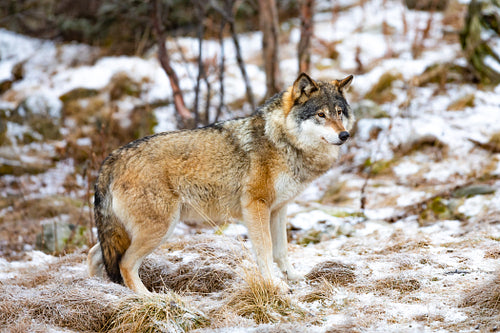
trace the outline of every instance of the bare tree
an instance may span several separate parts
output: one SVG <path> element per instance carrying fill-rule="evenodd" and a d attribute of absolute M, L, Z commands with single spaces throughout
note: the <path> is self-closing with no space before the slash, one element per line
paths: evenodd
<path fill-rule="evenodd" d="M 313 33 L 313 19 L 315 0 L 302 0 L 300 4 L 300 32 L 301 30 L 300 40 L 298 46 L 298 52 L 299 72 L 310 72 L 311 54 L 311 40 Z"/>
<path fill-rule="evenodd" d="M 218 12 L 221 16 L 223 21 L 223 26 L 227 22 L 233 42 L 235 47 L 236 55 L 237 62 L 239 67 L 245 84 L 246 90 L 247 99 L 253 111 L 256 107 L 252 90 L 242 55 L 239 38 L 236 32 L 235 19 L 235 0 L 225 0 L 224 5 L 224 9 L 219 8 L 214 0 L 211 2 L 212 8 Z"/>
<path fill-rule="evenodd" d="M 185 104 L 182 92 L 179 85 L 179 80 L 175 70 L 171 67 L 170 59 L 166 45 L 166 33 L 162 23 L 161 5 L 160 0 L 153 0 L 153 23 L 158 42 L 158 57 L 161 65 L 168 77 L 170 82 L 173 94 L 175 108 L 179 115 L 180 115 L 185 127 L 190 127 L 192 122 L 193 116 Z"/>
<path fill-rule="evenodd" d="M 202 78 L 206 78 L 206 74 L 205 69 L 203 63 L 203 47 L 202 49 L 203 44 L 204 28 L 203 19 L 206 12 L 206 2 L 202 0 L 195 2 L 195 10 L 197 19 L 199 20 L 198 25 L 197 33 L 198 43 L 198 74 L 196 82 L 195 91 L 194 111 L 195 115 L 195 127 L 200 123 L 199 102 L 200 84 Z M 208 113 L 205 116 L 206 119 L 205 124 L 208 122 Z M 206 82 L 209 80 L 205 80 Z"/>
<path fill-rule="evenodd" d="M 259 0 L 259 20 L 260 28 L 263 34 L 263 50 L 264 64 L 266 75 L 266 97 L 270 97 L 281 90 L 281 85 L 279 65 L 279 24 L 276 4 L 275 0 Z"/>
<path fill-rule="evenodd" d="M 220 52 L 219 76 L 219 104 L 214 121 L 217 122 L 222 112 L 224 105 L 224 99 L 225 93 L 224 84 L 225 62 L 225 58 L 224 35 L 224 31 L 226 24 L 225 18 L 222 18 L 221 21 L 219 33 L 218 38 L 219 38 Z"/>

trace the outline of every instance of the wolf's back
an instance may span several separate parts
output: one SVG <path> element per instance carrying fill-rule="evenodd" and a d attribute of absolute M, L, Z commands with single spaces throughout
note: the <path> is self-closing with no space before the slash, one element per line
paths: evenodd
<path fill-rule="evenodd" d="M 112 193 L 110 187 L 113 177 L 114 164 L 116 163 L 116 155 L 112 154 L 106 159 L 101 167 L 98 178 L 95 184 L 94 207 L 94 213 L 103 260 L 106 271 L 110 279 L 116 283 L 123 283 L 123 279 L 120 272 L 119 264 L 123 255 L 130 244 L 130 239 L 123 225 L 112 209 Z"/>

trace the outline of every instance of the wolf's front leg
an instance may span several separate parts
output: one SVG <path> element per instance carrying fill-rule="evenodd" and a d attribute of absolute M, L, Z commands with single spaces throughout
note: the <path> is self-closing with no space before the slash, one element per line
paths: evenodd
<path fill-rule="evenodd" d="M 289 289 L 287 285 L 279 278 L 273 274 L 272 245 L 272 240 L 270 226 L 270 211 L 266 203 L 261 200 L 252 200 L 244 204 L 243 215 L 248 231 L 249 237 L 251 241 L 254 252 L 256 256 L 256 260 L 260 271 L 266 279 L 273 281 L 276 284 L 284 291 Z"/>
<path fill-rule="evenodd" d="M 287 241 L 286 224 L 286 216 L 287 206 L 285 205 L 280 209 L 272 212 L 271 217 L 271 228 L 273 252 L 273 256 L 274 260 L 287 279 L 292 281 L 302 279 L 304 275 L 302 275 L 295 271 L 295 270 L 289 262 L 288 257 L 288 253 L 287 249 L 288 245 Z"/>

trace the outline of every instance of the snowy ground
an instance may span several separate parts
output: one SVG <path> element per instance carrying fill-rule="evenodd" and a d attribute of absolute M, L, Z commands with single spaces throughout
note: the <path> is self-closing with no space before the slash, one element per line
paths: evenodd
<path fill-rule="evenodd" d="M 289 208 L 291 262 L 304 275 L 317 265 L 332 260 L 347 265 L 355 277 L 345 283 L 333 283 L 324 297 L 311 301 L 310 295 L 324 287 L 309 280 L 291 285 L 290 298 L 307 313 L 305 317 L 292 323 L 259 324 L 228 312 L 225 320 L 218 319 L 202 331 L 232 332 L 301 331 L 425 332 L 492 331 L 500 327 L 499 317 L 479 317 L 480 310 L 462 306 L 470 292 L 487 285 L 499 274 L 500 242 L 500 155 L 481 148 L 470 140 L 485 143 L 500 130 L 500 87 L 482 87 L 462 82 L 446 83 L 443 90 L 436 84 L 417 86 L 411 84 L 428 66 L 448 62 L 465 65 L 457 38 L 444 38 L 458 26 L 446 25 L 452 14 L 409 11 L 398 1 L 371 0 L 350 8 L 357 1 L 341 1 L 347 8 L 335 14 L 327 4 L 321 3 L 322 12 L 316 15 L 312 77 L 320 79 L 339 79 L 358 70 L 357 57 L 363 65 L 363 74 L 356 75 L 348 96 L 354 109 L 359 110 L 367 103 L 365 96 L 385 73 L 390 73 L 397 77 L 389 89 L 394 97 L 378 104 L 385 117 L 359 116 L 354 139 L 347 144 L 337 167 L 306 189 Z M 31 129 L 26 125 L 7 121 L 7 136 L 13 144 L 0 147 L 0 160 L 3 165 L 21 166 L 47 163 L 51 165 L 42 173 L 0 176 L 0 249 L 5 258 L 0 258 L 0 301 L 12 300 L 13 295 L 43 297 L 43 291 L 73 284 L 75 289 L 96 288 L 112 299 L 128 292 L 102 279 L 86 279 L 85 245 L 67 258 L 47 255 L 35 250 L 35 240 L 25 235 L 28 228 L 40 233 L 42 224 L 71 218 L 71 210 L 38 219 L 36 213 L 15 214 L 20 209 L 28 209 L 21 203 L 46 198 L 57 198 L 62 206 L 69 203 L 61 197 L 84 201 L 87 183 L 72 158 L 57 158 L 59 151 L 67 146 L 64 137 L 72 131 L 71 122 L 65 119 L 62 140 L 36 140 L 22 145 L 19 140 Z M 24 61 L 24 76 L 2 95 L 0 109 L 11 110 L 24 101 L 56 118 L 61 118 L 62 103 L 59 97 L 77 87 L 105 91 L 113 75 L 122 71 L 143 85 L 139 98 L 125 96 L 116 101 L 118 118 L 125 122 L 134 106 L 168 99 L 171 93 L 170 86 L 152 51 L 149 57 L 99 57 L 99 50 L 81 45 L 64 45 L 28 38 L 0 29 L 0 81 L 11 79 L 14 66 Z M 171 242 L 154 254 L 151 258 L 175 271 L 184 265 L 222 265 L 232 278 L 227 289 L 206 293 L 193 291 L 181 294 L 192 306 L 208 313 L 221 313 L 227 293 L 241 282 L 236 269 L 224 259 L 246 247 L 246 228 L 237 224 L 218 230 L 181 224 Z M 257 99 L 262 97 L 265 78 L 260 57 L 260 33 L 241 35 L 250 77 Z M 297 22 L 289 22 L 281 26 L 287 38 L 281 49 L 281 66 L 284 82 L 291 84 L 296 76 L 295 50 L 299 37 Z M 245 98 L 245 90 L 235 61 L 231 41 L 226 40 L 228 104 Z M 3 322 L 0 314 L 1 330 L 76 331 L 70 326 L 51 322 L 47 327 L 39 318 L 28 324 L 17 317 L 14 323 Z M 176 52 L 173 56 L 188 101 L 192 100 L 196 63 L 184 64 Z M 171 104 L 156 108 L 156 132 L 176 128 Z M 412 44 L 433 15 L 430 36 L 422 41 L 423 49 L 419 57 L 412 55 Z M 189 58 L 196 54 L 196 40 L 181 37 L 178 42 Z M 472 93 L 474 102 L 454 111 L 448 110 L 453 103 Z M 43 279 L 32 286 L 26 282 L 32 276 L 39 276 L 50 266 L 55 273 L 43 273 L 57 280 Z M 204 51 L 208 58 L 217 56 L 218 42 L 206 41 Z M 339 56 L 334 60 L 325 56 L 329 51 L 326 45 L 334 46 Z M 23 244 L 13 256 L 6 252 L 12 242 Z M 481 190 L 462 195 L 456 190 L 480 186 Z M 79 146 L 88 146 L 93 142 L 83 136 L 76 141 Z M 88 206 L 82 205 L 75 214 L 88 215 Z M 212 248 L 210 255 L 194 249 L 198 246 Z M 463 18 L 463 5 L 450 1 L 458 11 Z M 382 34 L 384 24 L 390 33 Z M 198 232 L 209 233 L 207 239 Z"/>

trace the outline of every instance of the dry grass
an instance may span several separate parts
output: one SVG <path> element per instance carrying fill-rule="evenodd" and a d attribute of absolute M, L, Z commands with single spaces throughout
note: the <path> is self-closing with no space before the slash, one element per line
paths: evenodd
<path fill-rule="evenodd" d="M 490 138 L 488 143 L 493 147 L 494 147 L 493 151 L 500 151 L 500 132 L 495 132 L 497 133 L 492 134 Z"/>
<path fill-rule="evenodd" d="M 494 278 L 482 285 L 477 286 L 477 288 L 470 290 L 465 296 L 459 306 L 462 308 L 468 308 L 469 315 L 477 326 L 475 327 L 480 327 L 482 332 L 493 332 L 499 329 L 500 317 L 500 269 L 495 274 Z"/>
<path fill-rule="evenodd" d="M 96 284 L 94 280 L 87 278 L 84 272 L 68 274 L 68 270 L 77 263 L 81 263 L 85 255 L 79 254 L 72 254 L 47 265 L 41 265 L 34 268 L 26 268 L 24 272 L 20 270 L 15 278 L 3 279 L 0 284 L 0 327 L 6 327 L 15 332 L 47 332 L 49 327 L 55 327 L 64 328 L 81 332 L 91 332 L 100 331 L 109 319 L 114 311 L 113 302 L 116 297 L 122 297 L 131 293 L 129 290 L 117 285 Z"/>
<path fill-rule="evenodd" d="M 345 180 L 344 182 L 332 182 L 328 187 L 325 193 L 321 199 L 321 203 L 324 204 L 337 204 L 349 201 L 349 197 L 347 195 L 347 191 L 345 190 L 346 184 Z"/>
<path fill-rule="evenodd" d="M 179 251 L 180 255 L 176 254 L 160 255 L 152 255 L 145 259 L 140 269 L 139 274 L 145 285 L 149 290 L 157 292 L 166 292 L 170 290 L 182 293 L 197 293 L 206 294 L 220 291 L 232 284 L 237 276 L 236 271 L 244 261 L 251 258 L 247 249 L 242 247 L 241 242 L 228 238 L 221 242 L 221 236 L 213 235 L 199 235 L 189 237 L 185 240 L 165 244 L 163 248 L 169 252 Z M 190 261 L 183 261 L 184 256 L 191 257 Z"/>
<path fill-rule="evenodd" d="M 233 281 L 235 273 L 223 264 L 218 264 L 207 258 L 180 265 L 175 270 L 169 269 L 171 265 L 164 261 L 160 262 L 146 259 L 142 265 L 140 271 L 140 276 L 146 287 L 150 290 L 158 292 L 164 292 L 168 290 L 172 290 L 178 292 L 192 292 L 205 294 L 220 291 Z"/>
<path fill-rule="evenodd" d="M 233 309 L 237 314 L 244 317 L 253 319 L 257 323 L 273 323 L 298 320 L 303 318 L 305 314 L 304 310 L 293 303 L 291 299 L 280 290 L 280 287 L 264 277 L 255 267 L 254 269 L 245 269 L 243 278 L 244 282 L 242 286 L 236 286 L 231 292 L 227 303 L 229 308 Z"/>
<path fill-rule="evenodd" d="M 475 106 L 475 95 L 473 94 L 468 94 L 466 95 L 461 97 L 451 102 L 447 109 L 449 111 L 461 111 L 467 108 L 471 108 Z"/>
<path fill-rule="evenodd" d="M 380 254 L 403 253 L 418 251 L 420 249 L 424 249 L 430 246 L 430 241 L 428 237 L 422 236 L 421 239 L 415 240 L 408 237 L 403 237 L 399 239 L 392 239 L 393 241 L 386 247 L 381 250 L 375 251 L 376 254 Z"/>
<path fill-rule="evenodd" d="M 361 332 L 360 330 L 356 328 L 355 324 L 351 323 L 345 323 L 347 324 L 340 325 L 333 327 L 328 328 L 325 332 L 326 333 L 357 333 Z"/>
<path fill-rule="evenodd" d="M 142 297 L 135 295 L 124 286 L 88 278 L 86 270 L 81 270 L 81 265 L 85 261 L 86 253 L 80 253 L 65 256 L 45 265 L 39 265 L 16 270 L 16 278 L 4 278 L 0 284 L 0 327 L 5 327 L 14 332 L 46 332 L 52 329 L 59 330 L 64 329 L 82 332 L 110 331 L 115 332 L 148 332 L 157 331 L 180 332 L 209 325 L 210 321 L 200 312 L 187 307 L 180 297 L 171 293 Z M 197 262 L 190 271 L 203 271 L 206 267 L 200 267 L 201 263 Z M 149 264 L 153 267 L 171 267 L 172 263 L 165 266 L 165 261 L 158 264 Z M 211 276 L 212 286 L 223 283 L 217 280 L 216 276 Z M 175 274 L 180 270 L 172 270 L 169 279 L 175 280 Z M 146 276 L 154 275 L 146 267 Z M 201 284 L 207 283 L 207 279 L 201 278 Z M 76 266 L 80 267 L 76 272 L 71 269 Z M 228 279 L 218 276 L 223 281 Z M 207 263 L 208 266 L 217 266 L 212 264 Z M 192 280 L 198 280 L 193 275 Z"/>
<path fill-rule="evenodd" d="M 306 275 L 306 279 L 312 282 L 319 282 L 321 283 L 325 281 L 333 285 L 339 286 L 344 286 L 352 283 L 356 281 L 356 276 L 354 272 L 354 266 L 350 266 L 336 261 L 326 261 L 317 265 Z"/>
<path fill-rule="evenodd" d="M 313 291 L 301 297 L 301 301 L 310 303 L 312 302 L 319 301 L 323 303 L 331 301 L 337 290 L 337 287 L 326 279 L 323 279 L 317 286 Z"/>
<path fill-rule="evenodd" d="M 154 294 L 142 296 L 137 295 L 133 295 L 123 298 L 117 306 L 117 310 L 112 316 L 105 327 L 105 330 L 112 333 L 117 332 L 185 332 L 191 330 L 208 326 L 211 322 L 202 312 L 189 308 L 180 297 L 172 293 L 166 294 Z"/>
<path fill-rule="evenodd" d="M 388 290 L 393 290 L 398 291 L 402 294 L 406 293 L 410 293 L 417 290 L 421 288 L 421 283 L 417 279 L 409 277 L 402 275 L 397 276 L 393 276 L 377 280 L 373 286 L 374 290 L 382 293 Z"/>
<path fill-rule="evenodd" d="M 50 283 L 33 288 L 4 284 L 0 284 L 0 326 L 7 327 L 20 331 L 25 328 L 24 332 L 41 330 L 45 327 L 52 326 L 83 332 L 93 332 L 102 330 L 114 311 L 113 302 L 108 293 L 112 292 L 117 296 L 128 294 L 128 290 L 97 288 L 87 279 L 68 281 L 52 277 Z"/>
<path fill-rule="evenodd" d="M 462 307 L 466 307 L 473 306 L 479 309 L 486 310 L 491 310 L 500 313 L 500 269 L 493 279 L 485 284 L 477 288 L 470 291 L 465 298 L 461 305 Z"/>
<path fill-rule="evenodd" d="M 500 247 L 495 247 L 486 251 L 484 257 L 487 258 L 499 259 L 500 257 Z"/>
<path fill-rule="evenodd" d="M 434 135 L 424 135 L 404 143 L 399 146 L 397 150 L 395 150 L 395 154 L 399 156 L 406 156 L 419 151 L 429 156 L 433 156 L 435 161 L 440 161 L 448 156 L 449 146 Z"/>

